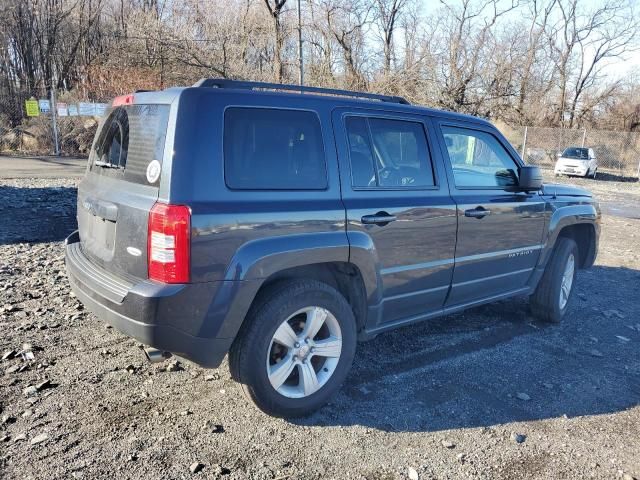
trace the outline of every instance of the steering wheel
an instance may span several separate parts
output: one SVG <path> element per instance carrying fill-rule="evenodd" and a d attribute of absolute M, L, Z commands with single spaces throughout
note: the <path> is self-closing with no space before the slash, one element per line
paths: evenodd
<path fill-rule="evenodd" d="M 400 186 L 402 183 L 402 179 L 399 175 L 398 169 L 391 167 L 384 167 L 378 171 L 378 176 L 380 180 L 381 185 L 392 186 Z"/>

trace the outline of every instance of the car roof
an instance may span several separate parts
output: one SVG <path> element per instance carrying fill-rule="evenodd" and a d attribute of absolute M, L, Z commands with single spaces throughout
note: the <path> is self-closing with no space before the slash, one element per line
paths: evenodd
<path fill-rule="evenodd" d="M 280 84 L 272 84 L 261 82 L 241 82 L 212 79 L 213 84 L 208 84 L 203 80 L 199 81 L 196 85 L 188 87 L 172 87 L 162 91 L 148 92 L 139 92 L 135 94 L 135 103 L 169 103 L 186 92 L 196 90 L 201 92 L 205 91 L 217 96 L 244 96 L 259 97 L 265 99 L 276 98 L 286 101 L 294 99 L 297 103 L 301 100 L 312 108 L 314 102 L 331 104 L 333 108 L 365 108 L 392 112 L 427 115 L 455 121 L 470 122 L 487 126 L 493 126 L 488 120 L 470 115 L 411 104 L 401 97 L 373 94 L 360 92 L 312 87 L 304 87 Z M 223 82 L 224 87 L 220 88 L 217 82 Z"/>

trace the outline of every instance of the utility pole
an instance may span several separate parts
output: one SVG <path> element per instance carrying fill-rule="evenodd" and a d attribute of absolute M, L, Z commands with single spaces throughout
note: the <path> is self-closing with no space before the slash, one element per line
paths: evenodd
<path fill-rule="evenodd" d="M 51 82 L 50 99 L 50 109 L 52 121 L 53 134 L 54 138 L 54 147 L 56 156 L 60 156 L 59 138 L 57 124 L 57 118 L 56 120 L 57 112 L 56 97 L 55 92 L 57 85 L 55 74 Z"/>
<path fill-rule="evenodd" d="M 302 26 L 301 15 L 301 0 L 297 0 L 298 29 L 298 44 L 299 66 L 299 84 L 301 87 L 304 83 L 303 60 Z"/>

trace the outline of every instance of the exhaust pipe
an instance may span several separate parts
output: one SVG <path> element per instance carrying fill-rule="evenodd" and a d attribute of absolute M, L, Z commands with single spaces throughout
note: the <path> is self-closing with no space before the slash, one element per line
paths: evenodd
<path fill-rule="evenodd" d="M 144 352 L 147 358 L 150 363 L 158 363 L 163 361 L 171 357 L 173 355 L 169 352 L 163 351 L 156 349 L 152 347 L 145 347 Z"/>

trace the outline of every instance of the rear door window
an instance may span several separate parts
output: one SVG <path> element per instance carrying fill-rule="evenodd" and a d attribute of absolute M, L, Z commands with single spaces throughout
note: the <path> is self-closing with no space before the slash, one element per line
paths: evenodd
<path fill-rule="evenodd" d="M 383 118 L 372 118 L 351 116 L 346 118 L 346 127 L 348 136 L 352 176 L 352 186 L 357 187 L 373 187 L 392 188 L 431 187 L 435 185 L 433 169 L 423 124 L 416 122 Z"/>
<path fill-rule="evenodd" d="M 147 176 L 147 170 L 151 162 L 156 161 L 155 168 L 158 173 L 162 162 L 167 130 L 169 111 L 169 105 L 128 105 L 117 107 L 108 112 L 103 122 L 99 127 L 90 156 L 90 170 L 96 174 L 119 178 L 136 183 L 149 184 L 157 184 L 159 180 L 159 175 Z"/>
<path fill-rule="evenodd" d="M 238 108 L 229 108 L 225 111 L 224 128 L 224 152 L 225 180 L 228 187 L 232 189 L 259 190 L 322 190 L 327 188 L 326 162 L 319 119 L 315 112 L 296 110 L 257 108 Z"/>

